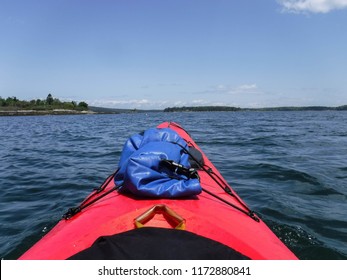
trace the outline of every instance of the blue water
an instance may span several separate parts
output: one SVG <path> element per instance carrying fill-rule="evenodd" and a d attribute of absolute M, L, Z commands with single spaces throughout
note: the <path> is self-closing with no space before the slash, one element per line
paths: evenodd
<path fill-rule="evenodd" d="M 48 116 L 0 117 L 0 257 L 6 259 L 16 259 L 53 227 L 69 207 L 75 206 L 94 188 L 116 169 L 124 142 L 131 135 L 165 121 L 174 121 L 180 123 L 191 135 L 226 179 L 251 208 L 255 210 L 288 247 L 301 259 L 347 259 L 347 112 L 326 111 L 322 112 L 223 112 L 205 113 L 149 113 L 108 115 Z"/>

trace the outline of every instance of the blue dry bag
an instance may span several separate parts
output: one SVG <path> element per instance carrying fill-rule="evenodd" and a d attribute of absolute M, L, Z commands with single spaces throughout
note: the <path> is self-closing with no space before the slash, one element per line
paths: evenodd
<path fill-rule="evenodd" d="M 186 168 L 190 168 L 189 157 L 182 147 L 188 149 L 187 143 L 174 131 L 168 128 L 158 129 L 156 128 L 147 130 L 141 134 L 137 134 L 128 139 L 125 144 L 122 153 L 119 165 L 119 169 L 114 179 L 117 185 L 121 185 L 120 192 L 129 192 L 136 195 L 148 197 L 161 197 L 170 198 L 190 196 L 200 194 L 201 188 L 198 178 L 190 178 L 183 174 L 180 174 L 167 167 L 167 164 L 163 164 L 171 161 L 181 165 Z"/>

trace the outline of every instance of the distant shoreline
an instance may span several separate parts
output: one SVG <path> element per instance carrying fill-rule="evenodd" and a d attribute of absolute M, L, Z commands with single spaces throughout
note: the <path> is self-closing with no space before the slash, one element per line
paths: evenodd
<path fill-rule="evenodd" d="M 3 116 L 38 116 L 59 115 L 95 115 L 110 114 L 133 113 L 157 112 L 162 112 L 162 110 L 142 110 L 120 109 L 115 109 L 96 107 L 91 107 L 90 110 L 74 110 L 64 109 L 42 110 L 23 110 L 21 109 L 3 110 L 2 111 L 0 107 L 0 117 Z"/>
<path fill-rule="evenodd" d="M 265 112 L 280 111 L 347 111 L 347 105 L 335 107 L 317 106 L 295 107 L 279 107 L 257 108 L 243 108 L 224 106 L 206 106 L 184 107 L 170 107 L 163 110 L 151 110 L 129 109 L 101 108 L 103 107 L 90 107 L 89 110 L 74 110 L 64 109 L 42 110 L 21 110 L 23 109 L 1 110 L 0 108 L 0 116 L 33 116 L 56 115 L 82 115 L 105 114 L 135 113 L 166 112 L 164 113 L 177 112 L 234 112 L 261 111 Z"/>
<path fill-rule="evenodd" d="M 342 106 L 335 107 L 317 106 L 311 106 L 297 107 L 293 106 L 283 107 L 276 107 L 254 108 L 244 108 L 224 106 L 196 106 L 172 107 L 165 108 L 163 112 L 212 112 L 223 111 L 228 112 L 261 111 L 342 111 L 347 110 L 347 105 Z"/>
<path fill-rule="evenodd" d="M 92 114 L 96 114 L 95 112 L 91 111 L 83 111 L 71 110 L 59 109 L 55 109 L 53 110 L 11 110 L 1 111 L 0 109 L 0 116 L 34 116 L 55 115 L 81 115 Z"/>

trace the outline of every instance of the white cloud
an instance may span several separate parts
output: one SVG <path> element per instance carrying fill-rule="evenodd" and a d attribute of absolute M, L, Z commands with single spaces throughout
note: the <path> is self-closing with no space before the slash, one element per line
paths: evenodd
<path fill-rule="evenodd" d="M 257 85 L 255 84 L 244 84 L 239 86 L 235 89 L 238 91 L 253 91 L 257 90 Z"/>
<path fill-rule="evenodd" d="M 303 13 L 307 12 L 316 13 L 327 13 L 333 10 L 342 9 L 347 8 L 347 0 L 278 0 L 279 2 L 283 7 L 285 11 L 297 13 Z"/>
<path fill-rule="evenodd" d="M 237 86 L 233 86 L 220 84 L 216 86 L 212 86 L 208 89 L 203 91 L 196 92 L 195 94 L 203 94 L 207 95 L 214 94 L 243 94 L 258 93 L 260 92 L 256 84 L 242 84 Z"/>
<path fill-rule="evenodd" d="M 170 104 L 171 103 L 167 102 L 168 105 L 177 107 L 190 106 L 199 106 L 212 105 L 211 102 L 211 101 L 203 99 L 193 99 L 195 100 L 183 101 L 182 100 L 176 101 Z"/>
<path fill-rule="evenodd" d="M 174 104 L 172 105 L 177 107 L 186 105 L 186 102 L 180 101 L 176 101 L 173 103 Z"/>
<path fill-rule="evenodd" d="M 196 93 L 200 95 L 198 98 L 191 98 L 189 93 L 174 95 L 176 96 L 168 95 L 161 95 L 162 99 L 153 97 L 153 98 L 126 99 L 126 96 L 119 96 L 112 98 L 89 100 L 84 100 L 91 106 L 125 109 L 163 109 L 167 107 L 199 106 L 220 106 L 224 105 L 229 106 L 238 106 L 235 102 L 235 98 L 253 98 L 254 94 L 259 95 L 261 92 L 255 83 L 249 83 L 245 84 L 242 84 L 235 86 L 220 84 L 209 87 L 207 90 L 191 93 L 196 97 Z"/>
<path fill-rule="evenodd" d="M 140 99 L 124 100 L 104 99 L 101 99 L 97 100 L 91 100 L 87 101 L 88 104 L 92 106 L 106 107 L 111 108 L 139 108 L 144 107 L 148 105 L 150 105 L 150 101 L 146 99 Z"/>
<path fill-rule="evenodd" d="M 228 87 L 226 86 L 221 84 L 216 87 L 218 90 L 224 90 Z"/>
<path fill-rule="evenodd" d="M 258 93 L 260 92 L 256 84 L 243 84 L 238 86 L 229 88 L 226 92 L 230 94 L 247 94 Z"/>
<path fill-rule="evenodd" d="M 107 108 L 126 109 L 144 109 L 142 110 L 151 109 L 163 109 L 167 107 L 176 106 L 185 106 L 186 102 L 182 101 L 178 101 L 174 102 L 171 100 L 162 100 L 140 99 L 128 99 L 130 100 L 124 99 L 97 99 L 95 100 L 86 100 L 89 106 L 103 107 Z"/>
<path fill-rule="evenodd" d="M 196 99 L 198 100 L 193 100 L 190 102 L 194 105 L 205 105 L 209 104 L 209 102 L 203 99 Z"/>

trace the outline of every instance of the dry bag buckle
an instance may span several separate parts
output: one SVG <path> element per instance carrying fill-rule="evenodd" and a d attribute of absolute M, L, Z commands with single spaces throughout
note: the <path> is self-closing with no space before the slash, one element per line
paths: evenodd
<path fill-rule="evenodd" d="M 173 161 L 174 160 L 161 160 L 160 165 L 170 170 L 170 171 L 180 175 L 182 175 L 188 178 L 189 179 L 199 179 L 198 173 L 197 173 L 196 169 L 192 168 L 187 168 L 181 164 L 178 163 Z"/>

